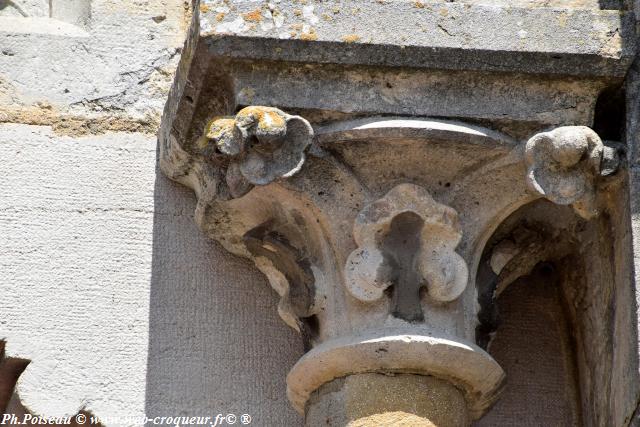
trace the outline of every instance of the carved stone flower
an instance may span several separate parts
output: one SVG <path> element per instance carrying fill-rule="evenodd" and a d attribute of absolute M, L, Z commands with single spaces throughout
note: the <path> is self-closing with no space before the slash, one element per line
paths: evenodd
<path fill-rule="evenodd" d="M 246 193 L 255 185 L 266 185 L 277 179 L 290 177 L 300 170 L 305 160 L 305 150 L 312 143 L 313 130 L 309 122 L 301 117 L 289 115 L 276 108 L 254 106 L 241 109 L 234 117 L 213 118 L 207 125 L 204 136 L 205 146 L 209 146 L 213 143 L 218 154 L 222 154 L 231 158 L 226 174 L 226 180 L 233 196 L 238 197 Z"/>
<path fill-rule="evenodd" d="M 557 128 L 551 131 L 537 134 L 527 142 L 525 150 L 525 160 L 527 167 L 527 183 L 530 189 L 555 203 L 563 205 L 573 205 L 580 214 L 587 218 L 595 214 L 594 189 L 595 180 L 599 173 L 601 160 L 603 152 L 603 144 L 598 135 L 588 127 L 582 126 L 567 126 Z"/>
<path fill-rule="evenodd" d="M 466 287 L 468 278 L 468 271 L 465 260 L 454 251 L 462 236 L 456 210 L 435 201 L 424 188 L 411 184 L 402 184 L 395 187 L 382 198 L 366 206 L 357 217 L 354 226 L 354 238 L 358 246 L 348 257 L 345 270 L 347 288 L 353 296 L 363 301 L 374 301 L 382 297 L 384 289 L 392 285 L 406 288 L 394 290 L 403 294 L 414 303 L 419 311 L 419 289 L 425 285 L 431 298 L 440 302 L 449 302 L 459 297 Z M 405 247 L 409 241 L 410 247 Z"/>

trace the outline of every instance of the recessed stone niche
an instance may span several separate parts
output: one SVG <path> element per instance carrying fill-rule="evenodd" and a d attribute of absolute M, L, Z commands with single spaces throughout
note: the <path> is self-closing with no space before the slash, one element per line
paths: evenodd
<path fill-rule="evenodd" d="M 631 331 L 633 308 L 621 303 L 632 297 L 631 290 L 624 282 L 630 267 L 625 249 L 619 244 L 624 241 L 626 231 L 613 218 L 620 218 L 619 206 L 625 204 L 624 179 L 620 178 L 610 182 L 601 201 L 605 207 L 597 218 L 585 220 L 566 207 L 545 201 L 532 202 L 515 212 L 500 225 L 487 245 L 479 268 L 478 283 L 481 323 L 477 331 L 477 339 L 505 370 L 507 381 L 501 398 L 476 426 L 504 425 L 517 418 L 520 425 L 627 425 L 630 409 L 622 407 L 620 397 L 633 388 L 632 379 L 625 371 L 635 358 L 633 337 L 624 337 L 623 331 Z"/>

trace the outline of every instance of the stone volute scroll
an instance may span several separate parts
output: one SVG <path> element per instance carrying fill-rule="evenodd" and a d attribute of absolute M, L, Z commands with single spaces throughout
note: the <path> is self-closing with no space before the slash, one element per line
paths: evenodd
<path fill-rule="evenodd" d="M 552 202 L 563 205 L 572 205 L 581 216 L 588 218 L 595 216 L 598 212 L 595 203 L 595 182 L 600 173 L 604 150 L 604 146 L 599 136 L 590 128 L 583 126 L 565 126 L 556 128 L 550 131 L 537 134 L 527 141 L 525 149 L 525 159 L 527 166 L 527 184 L 533 192 L 543 196 Z"/>

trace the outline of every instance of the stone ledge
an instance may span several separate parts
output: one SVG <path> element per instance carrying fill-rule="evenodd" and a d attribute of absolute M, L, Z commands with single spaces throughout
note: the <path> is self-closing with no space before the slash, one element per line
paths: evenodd
<path fill-rule="evenodd" d="M 270 60 L 467 70 L 506 71 L 594 76 L 624 76 L 635 51 L 634 17 L 632 12 L 613 10 L 540 8 L 521 8 L 440 2 L 419 2 L 403 1 L 385 2 L 365 0 L 350 8 L 335 0 L 306 5 L 290 0 L 270 4 L 257 0 L 237 2 L 231 8 L 219 0 L 202 0 L 199 37 L 207 39 L 210 52 L 217 56 Z"/>

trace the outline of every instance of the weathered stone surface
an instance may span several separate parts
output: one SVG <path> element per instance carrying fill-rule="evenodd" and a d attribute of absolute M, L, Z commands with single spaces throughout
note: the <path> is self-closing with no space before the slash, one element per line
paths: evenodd
<path fill-rule="evenodd" d="M 0 15 L 0 36 L 3 41 L 0 51 L 0 122 L 10 122 L 52 126 L 60 133 L 75 135 L 103 133 L 109 131 L 127 131 L 154 134 L 172 81 L 189 20 L 189 7 L 181 0 L 145 0 L 134 4 L 124 0 L 54 0 L 42 2 L 42 17 L 37 14 L 21 14 Z M 26 1 L 16 1 L 14 4 L 23 5 Z M 3 12 L 13 8 L 7 5 Z"/>
<path fill-rule="evenodd" d="M 430 297 L 437 301 L 448 302 L 457 298 L 466 288 L 468 277 L 468 270 L 464 260 L 454 251 L 462 236 L 456 212 L 452 209 L 439 204 L 422 188 L 409 184 L 401 184 L 391 190 L 382 198 L 368 205 L 359 213 L 354 225 L 354 239 L 359 247 L 348 256 L 346 264 L 346 285 L 351 294 L 362 301 L 374 301 L 382 297 L 384 289 L 395 283 L 393 310 L 396 316 L 411 320 L 418 320 L 424 318 L 419 303 L 419 290 L 423 285 L 428 287 Z"/>
<path fill-rule="evenodd" d="M 607 163 L 603 175 L 586 191 L 599 214 L 567 231 L 570 244 L 551 244 L 563 235 L 551 233 L 523 252 L 521 238 L 492 235 L 519 208 L 532 213 L 541 194 L 526 189 L 525 140 L 568 124 L 603 129 L 600 94 L 622 83 L 635 49 L 634 18 L 630 1 L 501 0 L 320 2 L 194 1 L 195 12 L 183 57 L 181 46 L 191 12 L 182 0 L 67 0 L 16 0 L 23 13 L 11 5 L 0 10 L 0 122 L 39 124 L 52 129 L 3 127 L 5 159 L 4 235 L 10 237 L 0 256 L 9 309 L 2 309 L 0 337 L 7 339 L 9 356 L 32 359 L 13 399 L 44 415 L 77 411 L 81 404 L 98 415 L 187 413 L 248 412 L 258 425 L 295 425 L 299 421 L 283 401 L 284 372 L 302 352 L 277 320 L 273 308 L 317 350 L 352 342 L 369 348 L 358 353 L 301 371 L 317 383 L 292 382 L 288 386 L 305 394 L 334 383 L 337 373 L 354 376 L 382 370 L 445 384 L 438 399 L 458 393 L 456 413 L 478 417 L 496 397 L 503 371 L 474 344 L 484 281 L 496 279 L 499 291 L 540 262 L 555 257 L 581 274 L 567 278 L 567 309 L 574 323 L 583 415 L 596 424 L 626 426 L 638 400 L 637 306 L 633 306 L 631 246 L 637 239 L 637 98 L 630 78 L 627 134 L 630 185 Z M 459 227 L 428 257 L 413 257 L 411 248 L 434 241 L 415 232 L 423 220 L 404 211 L 383 226 L 381 247 L 410 277 L 424 277 L 419 259 L 448 261 L 432 274 L 450 277 L 455 265 L 468 265 L 468 279 L 456 281 L 455 291 L 438 300 L 432 291 L 419 293 L 416 279 L 403 295 L 397 280 L 374 301 L 364 302 L 350 295 L 342 267 L 359 244 L 352 227 L 360 211 L 404 184 L 422 188 L 442 210 L 456 212 Z M 152 139 L 179 59 L 180 69 L 170 96 L 160 137 L 160 161 L 166 174 L 196 190 L 197 206 L 186 193 L 159 178 L 154 184 Z M 252 259 L 281 297 L 278 304 L 249 264 L 230 258 L 194 231 L 193 216 L 203 231 L 233 253 Z M 299 128 L 267 126 L 259 136 L 260 116 L 236 114 L 249 105 L 266 105 L 273 116 Z M 397 420 L 397 409 L 383 414 L 360 414 L 364 423 L 383 424 Z M 221 144 L 198 145 L 206 125 L 214 117 L 229 117 L 206 131 Z M 284 162 L 273 148 L 299 134 Z M 547 175 L 554 163 L 544 162 L 535 169 Z M 424 420 L 400 414 L 400 419 L 413 425 Z M 449 352 L 430 352 L 434 339 Z M 410 308 L 396 297 L 413 294 Z M 104 134 L 99 138 L 66 138 L 72 136 Z M 490 250 L 493 242 L 515 242 Z M 481 269 L 488 258 L 488 280 Z M 237 129 L 241 144 L 230 138 Z M 621 197 L 628 184 L 631 198 Z"/>
<path fill-rule="evenodd" d="M 513 351 L 524 343 L 519 339 L 528 326 L 517 327 L 518 339 L 509 338 L 512 320 L 505 320 L 506 336 L 501 337 L 502 309 L 510 316 L 516 316 L 519 324 L 527 319 L 536 324 L 546 317 L 551 320 L 557 332 L 540 330 L 530 336 L 544 345 L 558 346 L 558 340 L 553 338 L 554 333 L 568 334 L 571 338 L 564 338 L 563 355 L 552 351 L 536 364 L 526 363 L 526 376 L 534 375 L 538 380 L 547 374 L 544 367 L 552 358 L 565 357 L 564 366 L 556 364 L 553 369 L 576 373 L 579 400 L 572 387 L 567 388 L 564 395 L 576 416 L 595 424 L 627 425 L 635 407 L 638 390 L 637 343 L 635 336 L 635 306 L 624 303 L 633 299 L 633 287 L 625 285 L 631 274 L 631 260 L 629 222 L 626 198 L 624 174 L 619 174 L 598 191 L 600 215 L 586 222 L 569 207 L 541 200 L 522 207 L 503 221 L 486 246 L 488 255 L 509 240 L 518 247 L 518 252 L 496 277 L 492 278 L 483 273 L 488 267 L 489 255 L 479 265 L 478 293 L 486 296 L 486 287 L 493 284 L 492 297 L 497 299 L 497 316 L 492 319 L 486 308 L 486 297 L 480 296 L 479 301 L 483 308 L 480 316 L 483 326 L 497 319 L 498 329 L 492 332 L 498 348 L 490 340 L 488 351 L 498 357 L 511 347 Z M 501 295 L 514 293 L 521 279 L 531 286 L 531 298 L 518 304 L 519 308 L 501 306 Z M 507 363 L 507 388 L 510 380 L 515 382 L 511 389 L 522 390 L 533 386 L 535 380 L 519 379 L 522 360 L 527 359 L 511 353 L 514 358 L 510 377 Z M 525 403 L 517 396 L 509 396 L 497 414 L 514 412 Z M 559 298 L 562 308 L 553 306 L 553 298 Z M 545 314 L 538 313 L 536 306 L 544 306 Z M 563 332 L 563 322 L 569 323 L 567 332 Z M 575 351 L 575 358 L 565 358 Z"/>
<path fill-rule="evenodd" d="M 274 105 L 294 111 L 318 110 L 338 111 L 359 117 L 363 115 L 397 115 L 468 118 L 498 121 L 509 119 L 535 123 L 536 127 L 556 125 L 590 125 L 593 119 L 593 109 L 598 95 L 608 83 L 604 80 L 591 78 L 575 79 L 560 78 L 553 76 L 529 76 L 523 73 L 511 74 L 474 73 L 469 71 L 418 70 L 409 68 L 399 68 L 364 66 L 337 66 L 329 64 L 311 64 L 246 61 L 232 61 L 226 66 L 233 83 L 233 95 L 239 105 Z"/>
<path fill-rule="evenodd" d="M 200 35 L 210 39 L 209 46 L 214 54 L 227 57 L 293 61 L 456 69 L 615 76 L 623 76 L 632 59 L 635 47 L 633 15 L 626 10 L 600 10 L 594 7 L 579 9 L 544 7 L 539 8 L 521 4 L 474 4 L 470 2 L 419 2 L 404 0 L 390 2 L 370 0 L 351 5 L 336 0 L 304 5 L 292 0 L 266 4 L 258 0 L 244 1 L 230 6 L 221 0 L 203 0 L 201 7 Z"/>
<path fill-rule="evenodd" d="M 527 182 L 532 191 L 536 192 L 555 203 L 566 205 L 572 204 L 581 215 L 588 218 L 596 214 L 594 184 L 600 172 L 604 148 L 602 142 L 596 133 L 586 127 L 560 127 L 552 131 L 538 134 L 527 141 L 525 152 L 527 167 Z"/>
<path fill-rule="evenodd" d="M 0 339 L 7 342 L 6 355 L 31 362 L 17 384 L 17 399 L 32 413 L 43 416 L 72 415 L 83 408 L 99 417 L 177 416 L 201 416 L 222 411 L 251 414 L 258 425 L 296 425 L 299 419 L 286 400 L 284 378 L 302 350 L 293 333 L 281 322 L 273 308 L 277 301 L 260 273 L 204 237 L 193 222 L 194 201 L 191 194 L 156 172 L 155 139 L 142 135 L 112 134 L 78 139 L 57 136 L 48 128 L 13 124 L 0 126 L 0 152 L 5 164 L 0 174 L 4 183 L 0 190 L 0 233 L 3 243 L 0 252 L 0 274 L 4 301 L 0 316 Z M 111 417 L 104 425 L 124 425 Z M 142 425 L 131 421 L 125 425 Z"/>
<path fill-rule="evenodd" d="M 628 191 L 630 239 L 632 250 L 628 252 L 633 261 L 629 260 L 630 275 L 634 278 L 634 286 L 630 289 L 634 296 L 630 299 L 635 300 L 636 311 L 628 314 L 628 322 L 634 325 L 631 341 L 635 342 L 637 346 L 631 357 L 640 359 L 638 348 L 640 348 L 640 303 L 640 199 L 638 195 L 640 191 L 640 62 L 637 58 L 630 70 L 626 84 L 626 108 L 627 114 L 625 124 L 625 137 L 627 144 L 628 179 L 629 187 Z M 640 426 L 640 390 L 634 387 L 628 387 L 635 400 L 635 406 L 628 418 L 631 426 Z M 629 368 L 629 377 L 636 378 L 640 373 L 640 368 L 634 362 Z"/>
<path fill-rule="evenodd" d="M 402 374 L 391 375 L 373 374 L 359 374 L 328 383 L 319 389 L 311 399 L 306 419 L 308 425 L 346 426 L 351 427 L 376 427 L 380 426 L 399 427 L 456 427 L 468 425 L 468 418 L 464 398 L 458 389 L 446 382 L 432 377 Z"/>
<path fill-rule="evenodd" d="M 322 385 L 341 377 L 368 372 L 409 373 L 428 375 L 444 379 L 459 388 L 466 399 L 466 406 L 472 418 L 477 418 L 483 414 L 493 402 L 499 393 L 504 380 L 504 373 L 498 364 L 486 353 L 472 343 L 436 337 L 403 334 L 400 330 L 388 330 L 351 337 L 345 337 L 322 344 L 304 355 L 292 369 L 287 378 L 287 392 L 291 401 L 296 409 L 301 412 L 310 395 Z"/>

